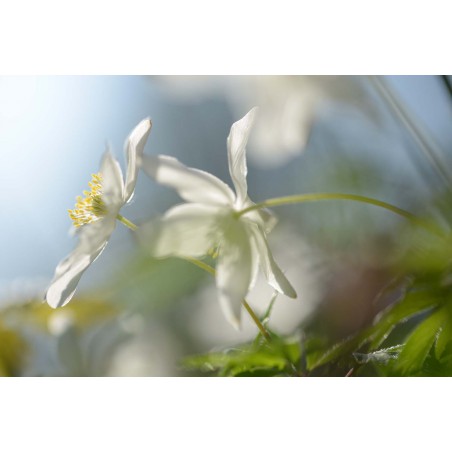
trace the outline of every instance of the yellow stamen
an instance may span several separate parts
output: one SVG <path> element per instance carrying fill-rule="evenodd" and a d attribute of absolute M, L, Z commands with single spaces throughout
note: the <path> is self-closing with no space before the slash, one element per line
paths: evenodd
<path fill-rule="evenodd" d="M 83 191 L 85 198 L 81 196 L 76 196 L 76 204 L 73 210 L 68 209 L 69 215 L 75 227 L 77 228 L 90 223 L 94 222 L 98 220 L 107 213 L 107 209 L 102 199 L 102 175 L 98 173 L 96 174 L 92 174 L 92 179 L 88 184 L 91 190 L 92 191 Z"/>

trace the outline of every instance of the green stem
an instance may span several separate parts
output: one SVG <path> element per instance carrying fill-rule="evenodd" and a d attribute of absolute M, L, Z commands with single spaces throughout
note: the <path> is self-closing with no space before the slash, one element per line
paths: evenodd
<path fill-rule="evenodd" d="M 249 314 L 261 333 L 265 339 L 269 342 L 272 340 L 270 335 L 253 310 L 244 298 L 241 302 Z M 211 275 L 215 275 L 215 269 L 209 265 L 197 259 L 193 258 L 185 257 L 184 259 L 188 261 L 211 274 Z"/>
<path fill-rule="evenodd" d="M 118 214 L 116 218 L 126 226 L 132 230 L 135 231 L 138 227 L 133 223 L 129 220 L 122 216 L 123 215 Z"/>
<path fill-rule="evenodd" d="M 442 236 L 442 234 L 436 227 L 407 211 L 385 202 L 372 198 L 353 194 L 335 193 L 312 193 L 306 194 L 294 195 L 276 198 L 272 198 L 250 206 L 236 213 L 237 217 L 239 217 L 251 211 L 269 207 L 272 207 L 284 205 L 318 201 L 325 200 L 348 200 L 373 205 L 383 208 L 407 219 L 413 223 L 418 225 L 428 230 L 436 235 Z"/>
<path fill-rule="evenodd" d="M 255 313 L 245 299 L 243 299 L 242 302 L 243 305 L 253 320 L 263 336 L 268 342 L 271 342 L 271 337 L 270 335 Z"/>

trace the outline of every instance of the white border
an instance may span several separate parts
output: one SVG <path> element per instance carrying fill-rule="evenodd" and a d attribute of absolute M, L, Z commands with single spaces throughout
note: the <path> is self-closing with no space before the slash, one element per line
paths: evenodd
<path fill-rule="evenodd" d="M 174 451 L 178 450 L 215 451 L 274 451 L 295 450 L 326 451 L 443 450 L 448 441 L 449 416 L 437 408 L 450 406 L 449 378 L 405 378 L 273 378 L 228 379 L 204 378 L 62 378 L 24 379 L 3 379 L 0 389 L 2 404 L 0 418 L 2 429 L 2 445 L 9 445 L 4 450 L 32 450 L 61 451 L 99 450 L 106 451 L 143 450 Z"/>
<path fill-rule="evenodd" d="M 378 2 L 350 0 L 336 1 L 331 0 L 303 1 L 288 0 L 252 2 L 233 0 L 212 2 L 207 0 L 175 1 L 131 0 L 127 2 L 114 2 L 103 0 L 80 0 L 76 2 L 18 0 L 1 6 L 0 13 L 1 72 L 5 74 L 171 74 L 287 74 L 396 73 L 451 73 L 448 5 L 446 1 L 432 0 L 428 2 L 383 0 Z"/>

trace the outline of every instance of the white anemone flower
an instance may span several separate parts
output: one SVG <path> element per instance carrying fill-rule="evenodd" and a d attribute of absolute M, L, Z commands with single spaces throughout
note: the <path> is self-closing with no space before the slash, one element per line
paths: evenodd
<path fill-rule="evenodd" d="M 45 299 L 50 306 L 54 308 L 63 306 L 69 302 L 73 296 L 80 278 L 85 271 L 103 251 L 116 225 L 120 209 L 131 200 L 135 188 L 138 170 L 138 164 L 151 129 L 152 124 L 150 119 L 144 119 L 133 130 L 126 141 L 125 146 L 127 168 L 124 181 L 119 163 L 108 150 L 103 156 L 99 174 L 92 174 L 92 180 L 89 184 L 91 190 L 84 192 L 85 198 L 78 196 L 75 209 L 68 211 L 76 230 L 79 240 L 75 249 L 57 266 L 54 277 L 45 295 Z"/>
<path fill-rule="evenodd" d="M 265 235 L 275 226 L 275 218 L 266 211 L 252 211 L 240 216 L 236 213 L 253 204 L 247 194 L 247 169 L 245 149 L 257 109 L 253 108 L 244 118 L 233 124 L 227 141 L 229 169 L 236 193 L 227 185 L 216 177 L 206 172 L 185 166 L 176 159 L 165 155 L 153 156 L 143 156 L 142 163 L 144 169 L 156 182 L 175 189 L 187 203 L 173 207 L 160 218 L 144 225 L 138 231 L 138 236 L 145 247 L 156 257 L 175 256 L 193 258 L 201 257 L 212 253 L 218 257 L 216 268 L 216 283 L 219 301 L 225 316 L 232 325 L 239 329 L 240 323 L 241 302 L 255 284 L 259 263 L 269 284 L 278 291 L 292 298 L 296 298 L 296 292 L 274 260 Z"/>

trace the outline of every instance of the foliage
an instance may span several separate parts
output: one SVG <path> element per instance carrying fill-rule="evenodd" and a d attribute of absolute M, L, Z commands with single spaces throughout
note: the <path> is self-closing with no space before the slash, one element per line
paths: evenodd
<path fill-rule="evenodd" d="M 0 376 L 17 376 L 26 354 L 27 348 L 25 341 L 17 332 L 3 325 L 0 320 Z"/>
<path fill-rule="evenodd" d="M 378 298 L 386 298 L 393 300 L 374 317 L 370 324 L 344 339 L 331 342 L 326 335 L 317 332 L 308 325 L 300 335 L 281 337 L 271 332 L 271 342 L 263 341 L 260 333 L 254 342 L 231 349 L 189 358 L 183 363 L 187 368 L 222 376 L 254 376 L 258 375 L 273 376 L 291 375 L 322 376 L 372 376 L 444 376 L 452 374 L 452 275 L 450 265 L 450 246 L 446 238 L 424 238 L 423 243 L 410 247 L 398 263 L 399 276 L 380 293 Z M 270 309 L 264 317 L 264 324 L 270 315 Z"/>
<path fill-rule="evenodd" d="M 252 376 L 298 376 L 302 374 L 301 363 L 301 343 L 298 337 L 292 337 L 282 338 L 272 333 L 272 339 L 269 343 L 259 335 L 254 342 L 231 348 L 218 352 L 186 358 L 183 363 L 184 367 L 188 370 L 221 376 L 251 377 Z"/>

